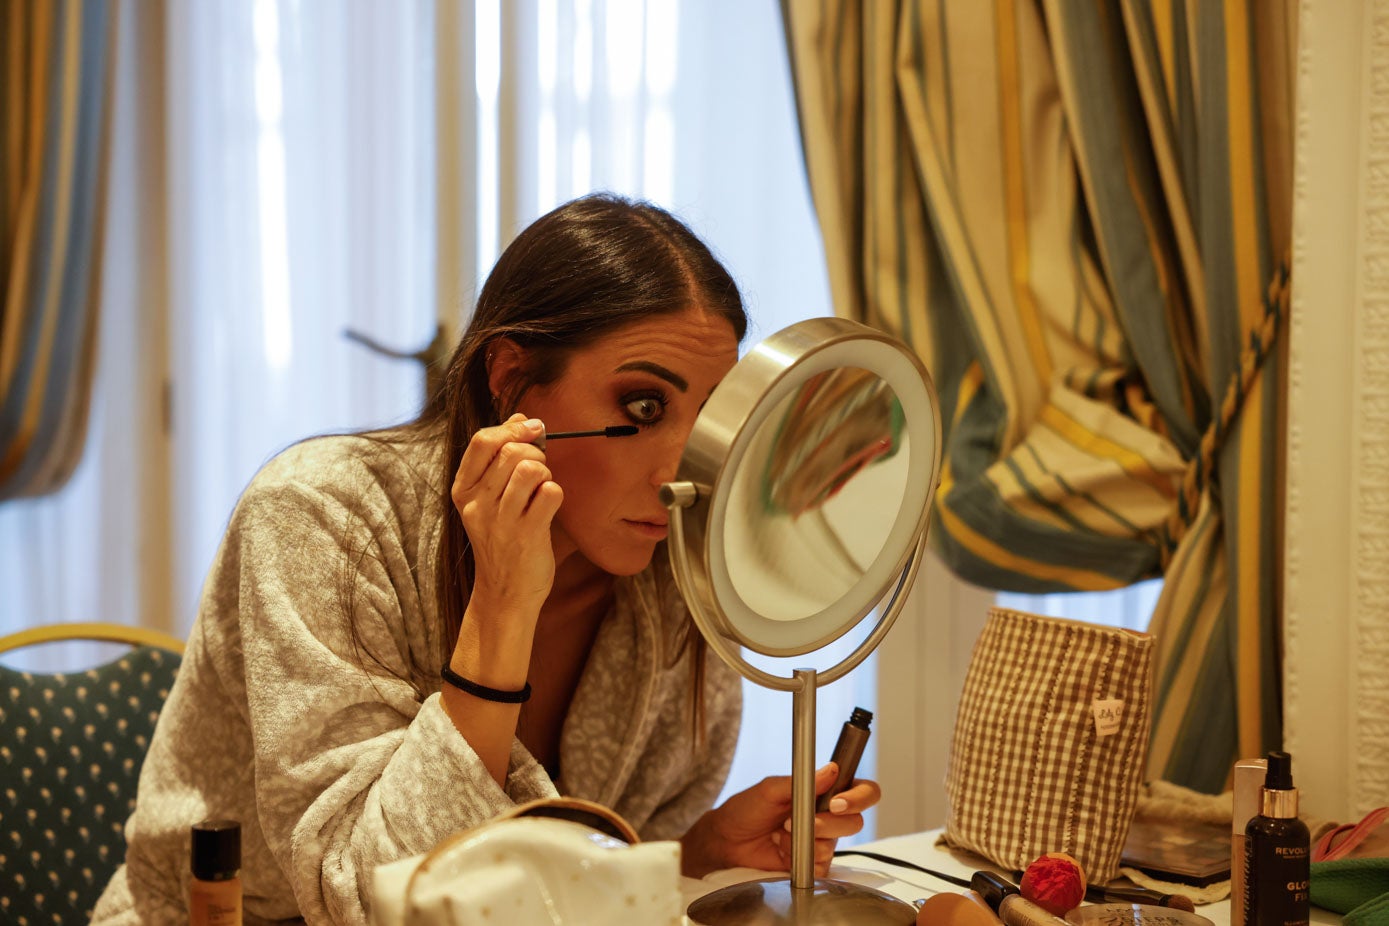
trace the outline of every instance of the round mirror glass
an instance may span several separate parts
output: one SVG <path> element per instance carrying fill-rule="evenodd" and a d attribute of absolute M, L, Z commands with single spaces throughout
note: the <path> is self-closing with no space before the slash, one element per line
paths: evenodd
<path fill-rule="evenodd" d="M 731 475 L 726 535 L 729 580 L 738 597 L 754 612 L 771 621 L 799 621 L 818 614 L 850 592 L 881 554 L 904 498 L 911 454 L 900 403 L 886 380 L 863 368 L 841 367 L 816 374 L 781 400 L 751 439 L 740 468 Z"/>

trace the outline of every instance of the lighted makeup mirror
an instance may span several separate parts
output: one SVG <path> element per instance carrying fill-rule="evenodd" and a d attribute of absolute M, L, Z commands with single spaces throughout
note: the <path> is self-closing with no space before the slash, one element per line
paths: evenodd
<path fill-rule="evenodd" d="M 710 648 L 746 678 L 762 686 L 793 693 L 793 757 L 792 860 L 790 876 L 751 881 L 714 891 L 689 905 L 689 918 L 699 924 L 910 924 L 916 921 L 916 907 L 870 887 L 813 876 L 815 689 L 841 678 L 863 661 L 883 639 L 905 602 L 925 549 L 929 504 L 939 480 L 941 431 L 937 397 L 929 375 L 915 354 L 901 342 L 863 325 L 839 318 L 819 318 L 792 325 L 759 343 L 733 368 L 709 398 L 692 431 L 675 481 L 662 487 L 662 501 L 671 510 L 669 552 L 678 584 Z M 837 640 L 876 612 L 877 622 L 846 658 L 828 669 L 799 668 L 780 676 L 747 662 L 742 649 L 773 657 L 801 656 Z"/>

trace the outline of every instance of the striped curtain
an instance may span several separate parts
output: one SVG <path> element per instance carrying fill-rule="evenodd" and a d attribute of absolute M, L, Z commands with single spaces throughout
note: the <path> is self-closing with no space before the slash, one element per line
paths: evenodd
<path fill-rule="evenodd" d="M 0 0 L 0 500 L 49 493 L 67 481 L 80 457 L 86 430 L 94 362 L 97 300 L 99 295 L 109 47 L 112 24 L 107 0 Z"/>
<path fill-rule="evenodd" d="M 1260 755 L 1280 739 L 1279 666 L 1282 360 L 1277 344 L 1286 307 L 1291 187 L 1290 95 L 1293 1 L 997 0 L 993 2 L 782 0 L 808 171 L 826 247 L 836 311 L 894 333 L 915 347 L 932 370 L 947 414 L 944 478 L 935 503 L 934 540 L 943 558 L 962 578 L 990 588 L 1031 593 L 1118 588 L 1160 574 L 1166 581 L 1149 628 L 1159 637 L 1150 775 L 1210 791 L 1222 788 L 1235 757 Z"/>

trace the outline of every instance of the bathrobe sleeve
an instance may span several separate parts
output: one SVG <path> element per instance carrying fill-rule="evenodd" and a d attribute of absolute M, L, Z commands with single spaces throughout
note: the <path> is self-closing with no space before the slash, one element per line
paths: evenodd
<path fill-rule="evenodd" d="M 556 795 L 550 779 L 518 742 L 514 746 L 505 789 L 499 786 L 441 708 L 437 691 L 423 697 L 412 677 L 410 655 L 426 637 L 419 603 L 433 589 L 420 589 L 397 506 L 374 478 L 351 478 L 317 484 L 277 479 L 271 473 L 257 479 L 238 505 L 222 555 L 218 606 L 238 614 L 256 788 L 257 815 L 267 845 L 285 873 L 307 922 L 364 923 L 372 872 L 380 864 L 425 851 L 453 832 L 479 824 L 518 802 Z"/>

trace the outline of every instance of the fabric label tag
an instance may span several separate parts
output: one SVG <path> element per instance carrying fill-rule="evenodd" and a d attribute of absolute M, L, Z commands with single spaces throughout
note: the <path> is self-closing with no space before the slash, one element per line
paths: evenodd
<path fill-rule="evenodd" d="M 1125 703 L 1122 699 L 1109 699 L 1092 701 L 1092 711 L 1095 722 L 1096 732 L 1099 737 L 1105 737 L 1119 732 Z"/>

